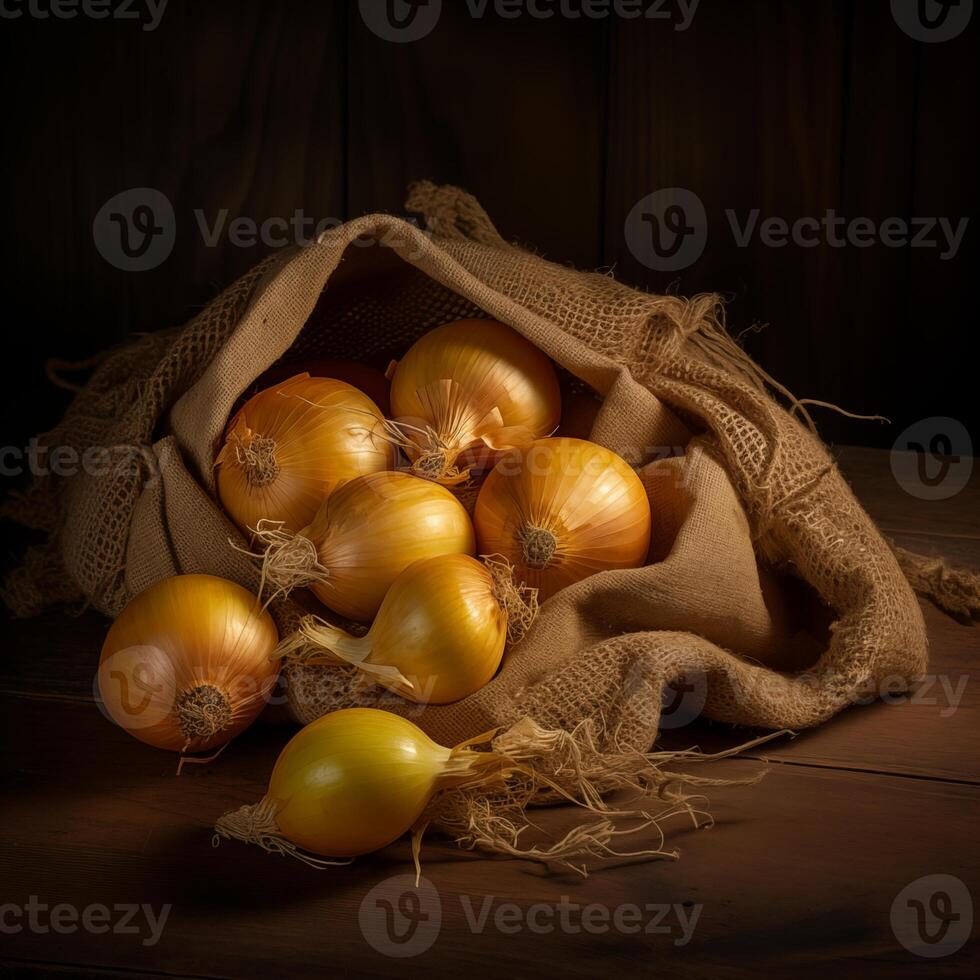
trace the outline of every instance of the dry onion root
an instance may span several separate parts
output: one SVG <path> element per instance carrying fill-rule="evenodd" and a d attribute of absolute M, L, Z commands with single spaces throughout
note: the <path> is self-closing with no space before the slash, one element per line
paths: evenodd
<path fill-rule="evenodd" d="M 508 326 L 492 320 L 459 320 L 439 327 L 422 336 L 392 370 L 391 407 L 394 419 L 387 424 L 389 439 L 408 453 L 412 473 L 444 484 L 457 485 L 468 480 L 471 467 L 489 468 L 502 450 L 530 445 L 531 440 L 554 431 L 560 416 L 560 393 L 556 374 L 546 355 Z"/>
<path fill-rule="evenodd" d="M 629 465 L 618 455 L 596 444 L 574 438 L 552 438 L 537 440 L 527 451 L 510 453 L 489 475 L 477 498 L 474 515 L 479 551 L 499 554 L 514 565 L 517 577 L 539 591 L 542 600 L 578 581 L 603 570 L 639 567 L 645 562 L 649 548 L 651 521 L 649 502 L 643 484 Z"/>
<path fill-rule="evenodd" d="M 234 583 L 209 575 L 182 575 L 162 580 L 138 595 L 125 608 L 110 628 L 102 649 L 98 679 L 102 702 L 111 718 L 133 736 L 158 748 L 183 752 L 201 752 L 223 745 L 253 722 L 266 703 L 278 676 L 278 661 L 273 655 L 279 638 L 273 620 L 251 593 Z"/>
<path fill-rule="evenodd" d="M 468 555 L 441 555 L 413 563 L 397 577 L 382 602 L 373 624 L 364 636 L 354 636 L 316 617 L 304 617 L 296 634 L 284 640 L 278 651 L 286 663 L 352 664 L 373 681 L 414 702 L 441 704 L 460 700 L 487 684 L 497 671 L 508 639 L 517 643 L 533 620 L 537 609 L 536 592 L 513 584 L 509 565 L 490 560 L 482 563 Z"/>
<path fill-rule="evenodd" d="M 379 409 L 367 395 L 344 382 L 302 374 L 266 389 L 249 399 L 229 423 L 225 441 L 215 460 L 217 491 L 223 507 L 244 532 L 256 527 L 260 520 L 278 521 L 293 531 L 308 526 L 325 498 L 339 485 L 359 475 L 390 469 L 395 459 L 391 445 L 380 436 L 385 423 Z"/>
<path fill-rule="evenodd" d="M 545 729 L 528 718 L 495 738 L 491 732 L 449 749 L 436 743 L 409 720 L 370 707 L 335 711 L 306 726 L 286 745 L 274 768 L 266 796 L 258 803 L 228 812 L 215 823 L 215 839 L 236 839 L 322 867 L 382 848 L 411 830 L 417 874 L 421 837 L 429 823 L 456 839 L 462 846 L 562 865 L 585 875 L 584 858 L 677 858 L 677 851 L 665 849 L 663 822 L 680 815 L 698 827 L 710 825 L 710 816 L 683 790 L 684 785 L 730 785 L 757 782 L 761 773 L 739 780 L 704 779 L 663 769 L 673 760 L 688 763 L 722 758 L 777 736 L 767 736 L 731 751 L 708 756 L 695 752 L 668 753 L 598 752 L 594 727 L 585 723 L 571 733 Z M 540 802 L 572 802 L 595 817 L 549 845 L 520 846 L 519 837 L 529 826 L 525 807 Z M 653 827 L 661 837 L 655 847 L 623 852 L 614 846 L 617 839 Z M 604 801 L 605 793 L 625 788 L 644 798 L 621 808 Z M 474 747 L 492 741 L 487 751 Z"/>
<path fill-rule="evenodd" d="M 263 579 L 281 596 L 300 586 L 308 586 L 327 607 L 351 620 L 368 621 L 376 615 L 387 591 L 400 573 L 415 561 L 445 554 L 474 554 L 475 538 L 471 522 L 462 504 L 446 488 L 404 473 L 386 471 L 353 479 L 332 493 L 323 503 L 310 525 L 294 535 L 277 522 L 261 521 L 254 530 L 254 540 L 265 551 L 252 557 L 262 558 Z"/>

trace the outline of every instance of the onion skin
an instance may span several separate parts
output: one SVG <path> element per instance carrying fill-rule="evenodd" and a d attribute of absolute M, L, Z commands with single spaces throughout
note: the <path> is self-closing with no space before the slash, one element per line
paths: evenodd
<path fill-rule="evenodd" d="M 394 452 L 380 436 L 384 420 L 377 406 L 364 393 L 341 381 L 313 377 L 303 374 L 265 390 L 250 398 L 230 421 L 223 446 L 216 459 L 218 496 L 224 508 L 243 532 L 254 530 L 260 520 L 278 521 L 294 532 L 310 524 L 324 499 L 340 484 L 357 476 L 393 468 Z"/>
<path fill-rule="evenodd" d="M 447 704 L 469 696 L 490 681 L 498 669 L 508 637 L 509 614 L 495 578 L 484 564 L 466 555 L 445 555 L 416 562 L 402 572 L 388 591 L 368 633 L 358 638 L 320 620 L 304 619 L 298 636 L 284 642 L 285 658 L 308 662 L 341 662 L 353 664 L 378 683 L 405 698 L 420 703 Z"/>
<path fill-rule="evenodd" d="M 272 772 L 267 797 L 276 803 L 276 821 L 282 834 L 296 845 L 318 854 L 346 857 L 372 852 L 398 839 L 412 827 L 437 789 L 452 751 L 436 744 L 411 722 L 387 712 L 362 707 L 333 712 L 304 727 L 285 747 Z"/>
<path fill-rule="evenodd" d="M 494 320 L 468 319 L 445 324 L 421 336 L 396 366 L 391 383 L 391 411 L 408 443 L 406 447 L 418 475 L 445 481 L 457 478 L 458 471 L 492 466 L 500 450 L 527 445 L 535 438 L 552 432 L 560 420 L 561 398 L 557 377 L 547 356 L 513 329 Z"/>
<path fill-rule="evenodd" d="M 376 615 L 389 588 L 401 572 L 415 561 L 447 554 L 475 554 L 475 536 L 471 521 L 463 505 L 445 488 L 405 473 L 384 472 L 356 478 L 334 492 L 323 504 L 311 524 L 301 533 L 315 544 L 320 564 L 327 570 L 327 575 L 309 586 L 319 599 L 333 611 L 352 620 L 369 621 Z"/>
<path fill-rule="evenodd" d="M 480 491 L 474 512 L 479 554 L 501 556 L 514 565 L 516 576 L 546 599 L 567 586 L 603 570 L 639 567 L 646 561 L 650 541 L 651 519 L 648 499 L 641 481 L 623 458 L 589 441 L 567 438 L 538 439 L 526 453 L 511 453 L 490 473 Z"/>
<path fill-rule="evenodd" d="M 184 575 L 165 579 L 146 589 L 126 606 L 110 629 L 102 648 L 99 670 L 99 685 L 102 702 L 111 719 L 142 742 L 165 750 L 197 752 L 219 747 L 244 730 L 262 710 L 275 684 L 279 665 L 272 657 L 279 637 L 271 615 L 260 607 L 257 598 L 236 583 L 208 575 Z"/>
<path fill-rule="evenodd" d="M 279 384 L 305 372 L 314 378 L 328 378 L 344 382 L 363 392 L 375 403 L 382 414 L 386 415 L 390 413 L 389 382 L 382 372 L 376 368 L 359 362 L 344 359 L 308 358 L 274 364 L 256 380 L 253 386 L 255 392 Z"/>

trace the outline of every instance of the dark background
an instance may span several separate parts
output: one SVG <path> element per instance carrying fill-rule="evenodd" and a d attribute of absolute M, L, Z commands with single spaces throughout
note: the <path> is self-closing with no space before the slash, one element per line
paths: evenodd
<path fill-rule="evenodd" d="M 886 414 L 893 424 L 849 421 L 818 410 L 821 432 L 830 440 L 890 447 L 905 425 L 929 415 L 953 415 L 971 428 L 976 395 L 970 358 L 976 249 L 972 223 L 956 258 L 942 261 L 937 248 L 862 248 L 737 246 L 727 228 L 725 209 L 793 219 L 835 211 L 849 218 L 973 217 L 976 198 L 976 21 L 955 40 L 926 45 L 902 33 L 884 0 L 701 0 L 689 29 L 678 32 L 675 20 L 473 18 L 460 0 L 446 0 L 436 29 L 414 44 L 385 43 L 366 27 L 355 2 L 170 0 L 157 31 L 130 20 L 0 19 L 6 123 L 2 165 L 7 374 L 3 410 L 7 444 L 16 445 L 57 418 L 67 395 L 44 381 L 44 358 L 81 359 L 136 332 L 180 323 L 271 248 L 204 243 L 193 214 L 287 218 L 298 208 L 319 219 L 401 209 L 407 182 L 424 177 L 460 185 L 477 195 L 505 236 L 581 268 L 612 268 L 623 282 L 650 290 L 719 291 L 728 296 L 732 332 L 767 323 L 743 341 L 755 358 L 798 396 L 834 401 L 853 412 Z M 642 266 L 627 249 L 623 223 L 633 204 L 652 191 L 673 185 L 693 190 L 706 206 L 709 236 L 702 258 L 680 273 L 657 273 Z M 92 218 L 112 195 L 140 185 L 160 189 L 175 205 L 178 238 L 171 256 L 152 272 L 120 272 L 93 245 Z"/>

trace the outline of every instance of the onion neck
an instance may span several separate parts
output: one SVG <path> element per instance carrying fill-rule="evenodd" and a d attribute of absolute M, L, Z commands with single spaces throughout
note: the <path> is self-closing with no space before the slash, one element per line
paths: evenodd
<path fill-rule="evenodd" d="M 259 488 L 269 485 L 278 477 L 280 469 L 276 456 L 276 443 L 274 439 L 258 435 L 242 424 L 229 434 L 226 446 L 219 460 L 229 454 L 236 465 L 241 468 L 250 487 Z"/>
<path fill-rule="evenodd" d="M 451 454 L 447 449 L 435 449 L 421 452 L 412 464 L 411 468 L 414 474 L 426 479 L 437 481 L 444 476 L 451 475 L 451 469 L 455 459 L 455 454 Z"/>
<path fill-rule="evenodd" d="M 327 665 L 348 664 L 359 666 L 368 658 L 374 646 L 370 631 L 363 636 L 357 637 L 317 617 L 307 615 L 300 623 L 296 631 L 289 637 L 280 643 L 276 653 L 286 663 L 309 665 Z"/>

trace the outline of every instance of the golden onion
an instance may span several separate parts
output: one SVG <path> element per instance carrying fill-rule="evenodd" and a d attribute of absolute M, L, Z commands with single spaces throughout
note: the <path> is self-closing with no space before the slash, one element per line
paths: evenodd
<path fill-rule="evenodd" d="M 249 591 L 232 582 L 209 575 L 183 575 L 164 579 L 142 592 L 126 606 L 110 628 L 101 652 L 98 680 L 102 702 L 111 719 L 137 738 L 161 749 L 196 752 L 220 746 L 245 729 L 262 710 L 276 681 L 279 662 L 272 657 L 279 639 L 273 620 Z"/>
<path fill-rule="evenodd" d="M 551 433 L 560 421 L 560 393 L 556 375 L 548 357 L 513 329 L 493 320 L 467 319 L 445 324 L 421 336 L 397 365 L 392 376 L 391 409 L 395 420 L 390 425 L 412 461 L 413 473 L 442 482 L 462 482 L 473 465 L 491 466 L 497 451 L 528 445 L 534 438 Z"/>
<path fill-rule="evenodd" d="M 354 857 L 378 850 L 411 831 L 417 880 L 421 835 L 431 821 L 463 846 L 562 865 L 583 875 L 582 858 L 616 856 L 615 838 L 654 827 L 676 815 L 698 823 L 703 812 L 692 807 L 678 787 L 683 777 L 660 766 L 676 758 L 672 753 L 597 752 L 593 732 L 580 726 L 573 732 L 544 728 L 527 717 L 502 733 L 491 732 L 473 737 L 451 749 L 436 743 L 408 719 L 374 708 L 351 708 L 332 712 L 307 725 L 282 749 L 261 802 L 226 813 L 216 821 L 214 843 L 223 838 L 253 843 L 270 852 L 289 855 L 315 867 L 347 863 Z M 560 799 L 575 804 L 593 819 L 578 823 L 559 839 L 518 846 L 519 835 L 531 826 L 526 811 L 529 804 Z M 661 845 L 627 852 L 628 857 L 678 856 Z M 626 805 L 608 804 L 602 794 L 612 788 L 631 789 Z M 637 809 L 637 789 L 666 801 L 660 813 L 653 813 L 650 799 Z M 613 820 L 620 817 L 630 820 L 630 829 L 618 829 Z M 686 761 L 717 758 L 687 752 Z M 473 747 L 490 742 L 485 751 Z"/>
<path fill-rule="evenodd" d="M 280 651 L 291 661 L 352 664 L 376 682 L 410 700 L 423 703 L 450 703 L 474 693 L 496 674 L 507 640 L 517 641 L 533 620 L 537 601 L 533 591 L 514 587 L 508 567 L 497 563 L 484 564 L 471 557 L 459 554 L 438 556 L 413 563 L 397 577 L 382 602 L 372 626 L 364 636 L 354 636 L 313 616 L 304 619 L 297 634 L 285 641 Z"/>
<path fill-rule="evenodd" d="M 401 572 L 415 561 L 444 554 L 474 554 L 475 538 L 471 521 L 463 505 L 445 488 L 405 473 L 385 471 L 353 479 L 330 495 L 323 503 L 310 525 L 295 535 L 261 521 L 255 537 L 267 546 L 263 560 L 263 572 L 267 581 L 284 592 L 306 584 L 328 608 L 347 618 L 364 621 L 374 618 L 390 586 Z"/>
<path fill-rule="evenodd" d="M 224 508 L 243 531 L 254 530 L 260 520 L 278 521 L 293 532 L 310 524 L 328 493 L 353 477 L 392 468 L 394 457 L 392 448 L 381 436 L 384 418 L 370 397 L 345 382 L 302 374 L 266 389 L 249 399 L 230 421 L 223 446 L 216 459 L 218 495 Z"/>
<path fill-rule="evenodd" d="M 286 745 L 276 762 L 265 797 L 259 804 L 243 807 L 220 818 L 215 827 L 218 836 L 255 843 L 271 851 L 291 854 L 315 865 L 332 863 L 304 856 L 298 849 L 317 855 L 351 858 L 386 846 L 417 825 L 433 795 L 443 788 L 487 774 L 499 775 L 507 766 L 504 758 L 491 752 L 478 751 L 462 746 L 452 750 L 436 743 L 409 720 L 378 709 L 352 708 L 332 712 L 307 725 Z"/>
<path fill-rule="evenodd" d="M 629 465 L 615 453 L 583 439 L 551 438 L 536 441 L 526 452 L 509 454 L 489 475 L 478 496 L 474 514 L 479 553 L 500 556 L 514 565 L 516 578 L 539 590 L 543 600 L 565 587 L 602 570 L 642 566 L 648 554 L 651 526 L 649 502 L 643 484 Z"/>

